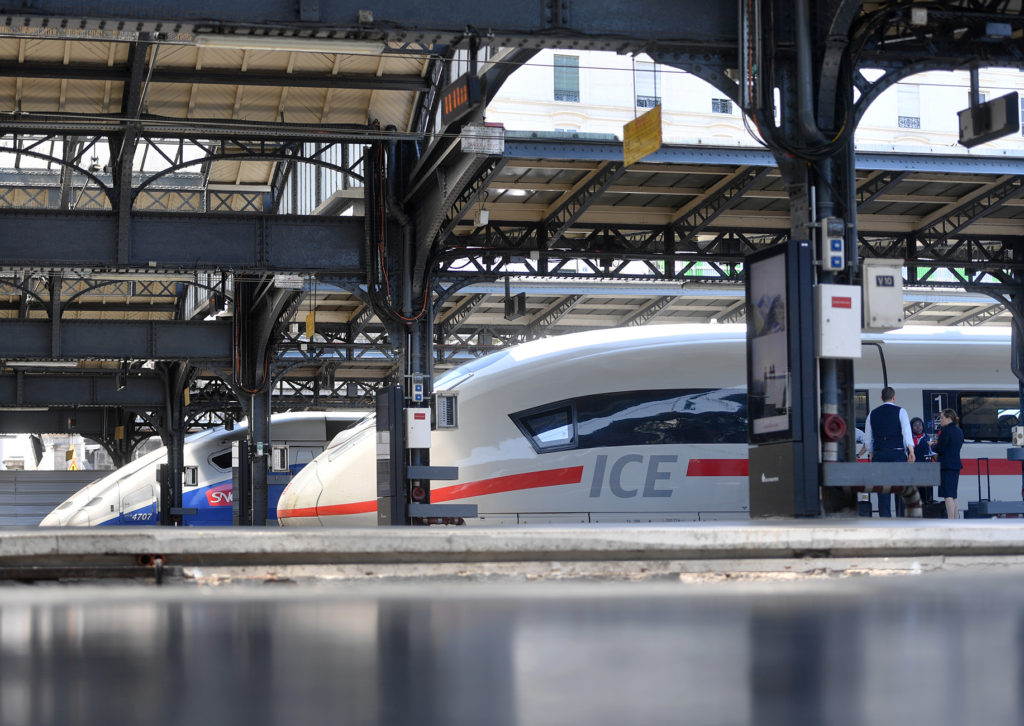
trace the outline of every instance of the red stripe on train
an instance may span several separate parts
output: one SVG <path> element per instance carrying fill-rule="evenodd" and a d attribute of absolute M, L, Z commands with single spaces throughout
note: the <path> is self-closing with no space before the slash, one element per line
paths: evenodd
<path fill-rule="evenodd" d="M 747 459 L 695 459 L 689 459 L 686 476 L 748 476 L 749 467 Z"/>
<path fill-rule="evenodd" d="M 377 501 L 358 502 L 320 507 L 310 507 L 291 509 L 279 509 L 277 513 L 278 519 L 313 518 L 320 516 L 344 515 L 377 512 Z"/>
<path fill-rule="evenodd" d="M 513 475 L 439 488 L 431 491 L 431 502 L 436 503 L 458 499 L 520 490 L 572 484 L 579 484 L 582 480 L 583 466 L 572 467 Z"/>
<path fill-rule="evenodd" d="M 962 459 L 963 467 L 960 475 L 977 476 L 978 472 L 980 466 L 982 476 L 989 474 L 993 476 L 1004 475 L 1020 475 L 1022 471 L 1022 462 L 1018 461 L 1012 461 L 1005 459 L 988 459 L 986 464 L 984 459 Z"/>
<path fill-rule="evenodd" d="M 431 502 L 436 503 L 458 499 L 528 489 L 579 483 L 582 481 L 583 466 L 572 467 L 513 475 L 439 488 L 431 491 Z M 320 507 L 283 510 L 278 510 L 278 519 L 355 514 L 374 512 L 377 508 L 377 501 L 370 501 Z"/>

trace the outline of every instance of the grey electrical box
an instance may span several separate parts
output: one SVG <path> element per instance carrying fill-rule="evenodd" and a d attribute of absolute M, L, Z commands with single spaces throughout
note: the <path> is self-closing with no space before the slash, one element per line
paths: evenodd
<path fill-rule="evenodd" d="M 863 330 L 869 332 L 881 332 L 902 328 L 904 323 L 904 310 L 902 284 L 902 262 L 885 259 L 865 259 L 862 264 L 863 314 Z"/>
<path fill-rule="evenodd" d="M 457 395 L 455 392 L 437 392 L 435 395 L 435 428 L 440 429 L 454 429 L 458 427 L 458 418 Z"/>
<path fill-rule="evenodd" d="M 277 473 L 289 471 L 289 449 L 287 445 L 273 445 L 271 451 L 271 458 L 270 471 Z"/>

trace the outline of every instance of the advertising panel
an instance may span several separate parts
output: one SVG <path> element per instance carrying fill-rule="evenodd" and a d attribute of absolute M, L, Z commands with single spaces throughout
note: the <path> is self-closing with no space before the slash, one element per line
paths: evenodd
<path fill-rule="evenodd" d="M 767 254 L 752 256 L 747 268 L 748 332 L 748 404 L 750 439 L 752 443 L 791 439 L 792 384 L 790 360 L 789 317 L 787 307 L 787 247 L 783 245 Z"/>

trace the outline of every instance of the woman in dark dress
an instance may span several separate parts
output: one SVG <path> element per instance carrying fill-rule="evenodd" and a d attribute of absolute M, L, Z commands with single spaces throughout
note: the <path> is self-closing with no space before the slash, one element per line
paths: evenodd
<path fill-rule="evenodd" d="M 910 422 L 913 437 L 915 457 L 915 462 L 926 463 L 933 460 L 933 453 L 930 446 L 928 438 L 924 431 L 924 421 L 919 417 L 913 417 Z M 921 496 L 923 504 L 930 504 L 935 500 L 934 486 L 918 487 Z"/>
<path fill-rule="evenodd" d="M 962 465 L 960 453 L 964 440 L 964 434 L 958 425 L 959 420 L 955 410 L 946 408 L 942 410 L 939 417 L 940 429 L 937 442 L 933 447 L 937 460 L 940 465 L 940 476 L 939 497 L 944 498 L 948 520 L 958 518 L 957 493 L 958 482 Z"/>

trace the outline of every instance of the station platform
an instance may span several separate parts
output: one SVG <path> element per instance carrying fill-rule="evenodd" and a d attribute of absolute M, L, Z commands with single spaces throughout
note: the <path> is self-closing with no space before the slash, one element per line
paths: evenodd
<path fill-rule="evenodd" d="M 155 569 L 164 578 L 201 582 L 204 573 L 220 573 L 219 581 L 244 580 L 274 571 L 338 579 L 352 578 L 489 576 L 496 578 L 530 572 L 532 577 L 627 576 L 634 580 L 643 573 L 763 571 L 842 571 L 854 567 L 890 569 L 905 566 L 930 569 L 954 567 L 958 560 L 1024 561 L 1024 520 L 974 520 L 866 519 L 851 518 L 830 520 L 776 520 L 648 525 L 587 525 L 485 528 L 467 527 L 327 529 L 170 528 L 138 527 L 64 529 L 32 528 L 0 531 L 0 579 L 86 579 L 104 576 L 146 576 Z"/>
<path fill-rule="evenodd" d="M 108 530 L 8 530 L 0 536 L 0 724 L 295 724 L 690 724 L 858 724 L 895 722 L 1017 724 L 1024 709 L 1021 681 L 1024 667 L 1024 526 L 1006 521 L 864 520 L 535 528 L 523 529 L 373 529 L 341 531 L 140 529 Z"/>

